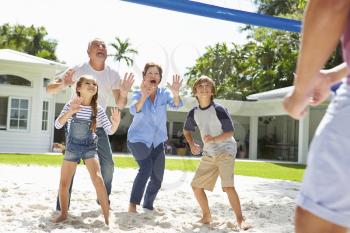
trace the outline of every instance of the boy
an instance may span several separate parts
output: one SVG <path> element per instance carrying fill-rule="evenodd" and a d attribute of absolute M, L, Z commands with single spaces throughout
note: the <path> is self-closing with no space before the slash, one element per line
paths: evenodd
<path fill-rule="evenodd" d="M 215 93 L 215 85 L 212 79 L 206 76 L 202 76 L 196 80 L 193 86 L 193 94 L 197 99 L 199 106 L 193 108 L 188 114 L 184 127 L 183 132 L 193 154 L 199 154 L 201 150 L 200 146 L 194 142 L 192 134 L 197 126 L 199 128 L 204 145 L 203 148 L 203 156 L 191 184 L 196 198 L 202 211 L 202 217 L 199 222 L 208 225 L 211 221 L 211 215 L 206 194 L 205 195 L 204 189 L 211 191 L 213 190 L 218 176 L 220 175 L 223 191 L 227 194 L 230 204 L 233 209 L 236 216 L 237 223 L 239 228 L 246 230 L 252 227 L 245 223 L 241 210 L 241 207 L 239 198 L 234 187 L 234 180 L 233 176 L 234 164 L 237 148 L 236 143 L 233 137 L 234 133 L 234 129 L 232 121 L 229 114 L 225 108 L 213 102 L 213 98 Z"/>

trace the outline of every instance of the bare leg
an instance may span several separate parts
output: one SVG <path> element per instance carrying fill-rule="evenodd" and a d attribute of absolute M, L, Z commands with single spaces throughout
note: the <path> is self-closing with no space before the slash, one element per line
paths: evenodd
<path fill-rule="evenodd" d="M 137 208 L 136 210 L 137 205 L 133 203 L 130 202 L 129 205 L 128 212 L 131 213 L 137 213 Z"/>
<path fill-rule="evenodd" d="M 109 205 L 107 193 L 102 176 L 98 159 L 96 158 L 89 158 L 91 159 L 86 159 L 85 162 L 87 168 L 90 174 L 90 176 L 96 191 L 97 197 L 100 203 L 104 217 L 106 225 L 109 225 Z"/>
<path fill-rule="evenodd" d="M 301 208 L 302 207 L 297 207 L 296 211 L 295 220 L 295 232 L 298 233 L 346 233 L 347 229 L 338 225 L 332 223 L 320 218 L 306 210 Z"/>
<path fill-rule="evenodd" d="M 199 203 L 200 207 L 202 211 L 202 217 L 198 222 L 205 224 L 209 224 L 211 221 L 211 215 L 208 203 L 208 200 L 203 188 L 200 188 L 192 187 L 193 190 L 198 203 Z"/>
<path fill-rule="evenodd" d="M 243 217 L 241 207 L 239 198 L 237 193 L 234 187 L 223 187 L 223 191 L 226 192 L 227 195 L 231 206 L 235 214 L 237 223 L 240 229 L 246 230 L 250 228 L 251 228 L 251 226 L 245 222 Z"/>
<path fill-rule="evenodd" d="M 59 193 L 60 207 L 61 209 L 60 214 L 61 215 L 56 218 L 51 221 L 55 223 L 61 222 L 67 219 L 68 213 L 69 192 L 68 192 L 72 179 L 73 175 L 75 174 L 77 163 L 64 160 L 61 167 L 61 175 L 59 189 Z"/>

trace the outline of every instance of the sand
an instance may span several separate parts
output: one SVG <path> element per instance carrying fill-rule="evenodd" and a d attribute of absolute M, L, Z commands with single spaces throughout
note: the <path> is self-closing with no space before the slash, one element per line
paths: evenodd
<path fill-rule="evenodd" d="M 180 233 L 199 232 L 203 233 L 212 232 L 222 233 L 239 231 L 235 226 L 235 218 L 232 210 L 229 206 L 226 194 L 222 192 L 219 181 L 213 192 L 208 192 L 208 197 L 213 219 L 212 225 L 203 225 L 196 223 L 201 213 L 192 191 L 190 183 L 194 173 L 178 171 L 166 171 L 162 188 L 159 193 L 155 202 L 156 211 L 148 211 L 139 207 L 139 213 L 135 214 L 127 213 L 128 203 L 133 180 L 136 174 L 136 169 L 115 169 L 111 198 L 111 217 L 109 226 L 105 226 L 100 208 L 96 203 L 96 195 L 85 166 L 78 167 L 74 183 L 70 210 L 68 219 L 64 223 L 54 224 L 50 222 L 51 218 L 59 213 L 55 211 L 55 205 L 59 181 L 60 167 L 20 166 L 0 165 L 0 232 L 126 232 L 130 233 L 139 232 L 176 232 Z M 244 232 L 289 233 L 294 232 L 293 221 L 295 202 L 295 198 L 301 183 L 287 181 L 240 176 L 235 176 L 236 189 L 240 197 L 243 213 L 247 220 L 254 227 Z"/>

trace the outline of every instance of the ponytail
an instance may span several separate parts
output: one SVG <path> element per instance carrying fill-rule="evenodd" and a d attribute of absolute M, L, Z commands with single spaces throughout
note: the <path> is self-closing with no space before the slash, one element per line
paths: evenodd
<path fill-rule="evenodd" d="M 96 132 L 96 126 L 97 110 L 97 102 L 98 94 L 96 93 L 93 97 L 91 101 L 92 115 L 92 121 L 91 130 L 94 132 Z"/>

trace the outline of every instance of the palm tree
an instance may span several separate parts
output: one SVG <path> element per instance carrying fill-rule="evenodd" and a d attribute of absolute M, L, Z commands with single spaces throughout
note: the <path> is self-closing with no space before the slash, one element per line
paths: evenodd
<path fill-rule="evenodd" d="M 109 55 L 109 56 L 113 56 L 115 61 L 117 61 L 120 65 L 120 62 L 124 61 L 127 65 L 128 66 L 133 65 L 134 60 L 131 58 L 133 54 L 134 55 L 138 54 L 138 51 L 132 48 L 131 49 L 131 44 L 128 38 L 124 41 L 118 37 L 115 37 L 115 43 L 111 43 L 110 45 L 116 50 L 114 54 Z"/>

